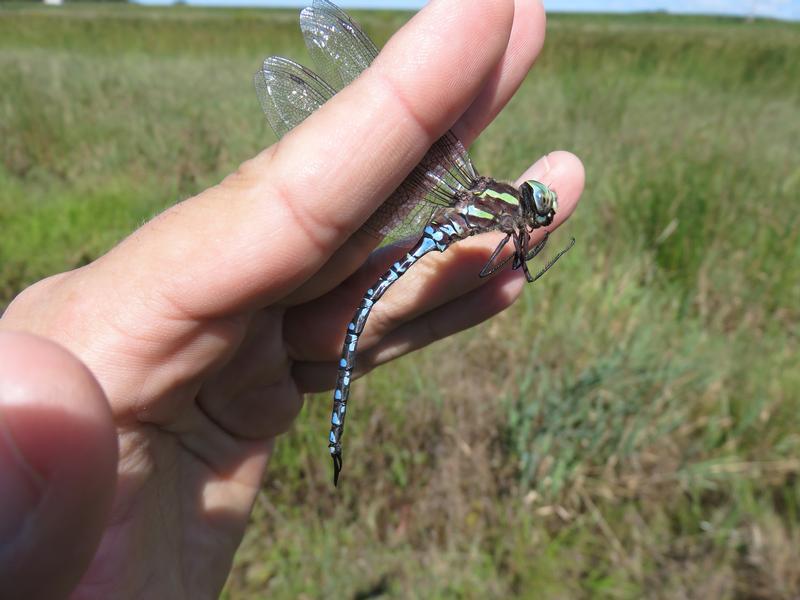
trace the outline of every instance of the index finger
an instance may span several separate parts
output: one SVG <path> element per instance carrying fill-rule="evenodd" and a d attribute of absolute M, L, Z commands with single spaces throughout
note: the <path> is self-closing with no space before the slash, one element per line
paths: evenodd
<path fill-rule="evenodd" d="M 146 259 L 158 258 L 155 273 L 160 295 L 173 301 L 185 314 L 215 314 L 262 306 L 294 289 L 316 270 L 359 227 L 417 163 L 431 145 L 474 100 L 506 48 L 513 19 L 513 0 L 437 0 L 421 11 L 393 37 L 371 67 L 362 76 L 275 145 L 248 162 L 219 185 L 167 211 L 114 250 L 129 260 L 144 252 Z"/>

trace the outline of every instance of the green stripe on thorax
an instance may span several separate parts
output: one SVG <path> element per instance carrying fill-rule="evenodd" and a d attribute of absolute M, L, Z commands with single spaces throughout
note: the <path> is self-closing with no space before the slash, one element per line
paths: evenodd
<path fill-rule="evenodd" d="M 488 188 L 479 194 L 479 197 L 484 198 L 491 198 L 499 200 L 513 206 L 519 206 L 519 202 L 518 198 L 514 195 L 510 193 L 506 192 L 500 192 L 491 188 Z"/>
<path fill-rule="evenodd" d="M 474 205 L 470 204 L 466 209 L 466 214 L 470 216 L 482 219 L 491 220 L 495 220 L 495 215 L 492 214 Z"/>

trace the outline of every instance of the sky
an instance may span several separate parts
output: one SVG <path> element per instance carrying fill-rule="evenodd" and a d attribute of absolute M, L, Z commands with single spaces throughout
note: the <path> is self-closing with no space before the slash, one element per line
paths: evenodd
<path fill-rule="evenodd" d="M 754 15 L 792 20 L 800 20 L 800 0 L 544 0 L 545 7 L 549 10 L 557 12 L 620 12 L 664 10 L 674 13 L 744 15 Z M 188 0 L 188 4 L 209 5 L 241 6 L 302 7 L 310 4 L 310 0 Z M 336 3 L 344 8 L 390 8 L 417 9 L 425 4 L 425 0 L 336 0 Z M 172 0 L 137 0 L 146 4 L 170 4 Z"/>

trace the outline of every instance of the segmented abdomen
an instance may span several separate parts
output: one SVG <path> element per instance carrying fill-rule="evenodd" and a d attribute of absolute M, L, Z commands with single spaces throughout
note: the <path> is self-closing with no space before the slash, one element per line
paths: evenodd
<path fill-rule="evenodd" d="M 425 228 L 423 236 L 413 249 L 408 252 L 404 258 L 394 263 L 375 283 L 365 294 L 348 327 L 339 364 L 339 370 L 334 395 L 333 409 L 329 437 L 329 449 L 334 463 L 334 485 L 337 484 L 342 465 L 341 439 L 343 433 L 346 409 L 352 375 L 354 367 L 358 342 L 372 308 L 388 289 L 396 281 L 420 258 L 431 251 L 443 251 L 454 241 L 462 237 L 463 231 L 456 230 L 450 222 L 446 225 L 438 225 L 434 223 Z"/>

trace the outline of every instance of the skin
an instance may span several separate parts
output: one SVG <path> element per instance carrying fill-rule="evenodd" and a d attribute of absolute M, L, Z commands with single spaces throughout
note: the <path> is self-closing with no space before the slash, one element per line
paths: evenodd
<path fill-rule="evenodd" d="M 222 590 L 277 436 L 286 431 L 301 409 L 304 393 L 332 388 L 345 326 L 367 286 L 406 248 L 392 247 L 372 252 L 375 241 L 356 231 L 438 137 L 451 125 L 468 145 L 505 105 L 529 70 L 544 41 L 543 7 L 529 0 L 437 0 L 424 9 L 396 34 L 366 73 L 285 138 L 247 162 L 218 185 L 164 212 L 90 265 L 37 282 L 16 298 L 0 321 L 0 471 L 4 488 L 15 491 L 1 502 L 0 597 L 139 598 L 213 598 Z M 512 304 L 524 288 L 521 272 L 506 270 L 487 281 L 476 276 L 499 238 L 488 234 L 461 242 L 444 254 L 425 257 L 377 304 L 361 341 L 359 373 L 485 320 Z M 559 210 L 552 231 L 573 211 L 584 184 L 582 164 L 571 154 L 556 151 L 538 161 L 518 179 L 539 179 L 559 192 Z M 319 459 L 326 462 L 325 431 L 321 431 Z"/>

